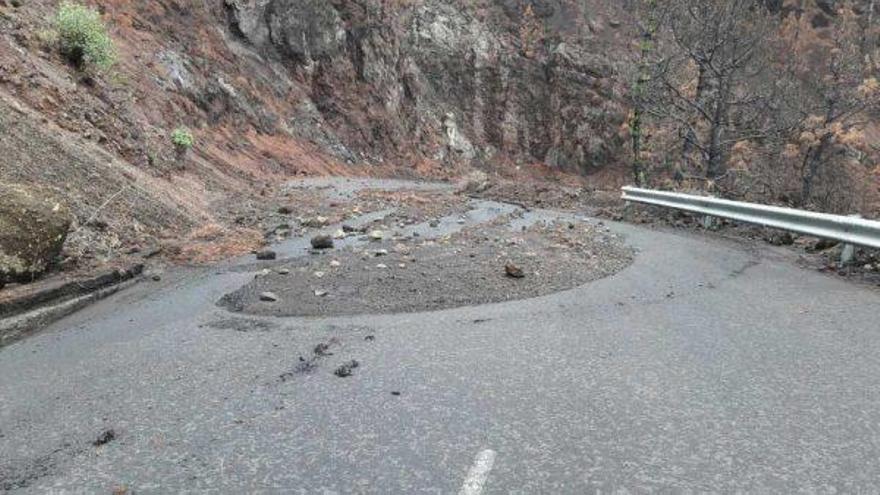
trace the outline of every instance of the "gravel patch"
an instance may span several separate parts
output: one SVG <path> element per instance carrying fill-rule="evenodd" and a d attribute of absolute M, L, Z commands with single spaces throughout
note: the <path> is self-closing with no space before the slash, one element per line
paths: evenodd
<path fill-rule="evenodd" d="M 535 297 L 573 288 L 618 272 L 630 264 L 633 254 L 620 237 L 611 233 L 603 226 L 580 221 L 572 222 L 539 223 L 513 231 L 508 217 L 492 222 L 465 229 L 455 234 L 432 240 L 417 238 L 391 239 L 367 243 L 358 248 L 334 251 L 293 260 L 283 265 L 290 273 L 282 276 L 276 271 L 260 277 L 222 299 L 220 305 L 234 312 L 274 316 L 335 316 L 428 311 Z M 262 301 L 260 295 L 269 292 L 278 297 L 276 301 Z"/>

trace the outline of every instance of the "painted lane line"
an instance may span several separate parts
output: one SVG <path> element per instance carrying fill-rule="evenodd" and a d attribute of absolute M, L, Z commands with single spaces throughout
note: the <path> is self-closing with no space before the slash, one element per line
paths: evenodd
<path fill-rule="evenodd" d="M 487 449 L 479 453 L 476 457 L 474 464 L 471 468 L 458 495 L 480 495 L 484 489 L 489 473 L 493 467 L 496 455 L 495 451 Z"/>

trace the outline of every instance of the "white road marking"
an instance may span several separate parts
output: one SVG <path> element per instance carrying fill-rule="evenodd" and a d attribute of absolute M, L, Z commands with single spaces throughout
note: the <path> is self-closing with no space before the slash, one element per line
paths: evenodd
<path fill-rule="evenodd" d="M 494 464 L 496 452 L 488 449 L 479 453 L 476 457 L 474 465 L 471 468 L 458 495 L 480 495 L 483 490 L 489 474 Z"/>

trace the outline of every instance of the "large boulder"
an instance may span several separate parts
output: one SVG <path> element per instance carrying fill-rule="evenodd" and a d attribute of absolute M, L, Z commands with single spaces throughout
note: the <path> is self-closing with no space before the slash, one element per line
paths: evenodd
<path fill-rule="evenodd" d="M 0 286 L 8 282 L 25 282 L 31 280 L 43 272 L 60 253 L 71 223 L 71 216 L 69 211 L 50 191 L 25 185 L 0 182 Z"/>

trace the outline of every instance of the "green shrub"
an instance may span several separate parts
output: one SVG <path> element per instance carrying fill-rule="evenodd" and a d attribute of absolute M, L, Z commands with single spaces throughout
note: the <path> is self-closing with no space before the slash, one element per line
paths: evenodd
<path fill-rule="evenodd" d="M 179 127 L 172 132 L 171 139 L 173 144 L 179 149 L 185 150 L 191 148 L 194 144 L 194 138 L 192 134 L 189 129 L 183 127 Z"/>
<path fill-rule="evenodd" d="M 79 68 L 94 67 L 101 69 L 107 69 L 111 67 L 116 59 L 115 47 L 99 14 L 96 10 L 69 1 L 65 1 L 60 4 L 55 21 L 61 53 Z"/>

